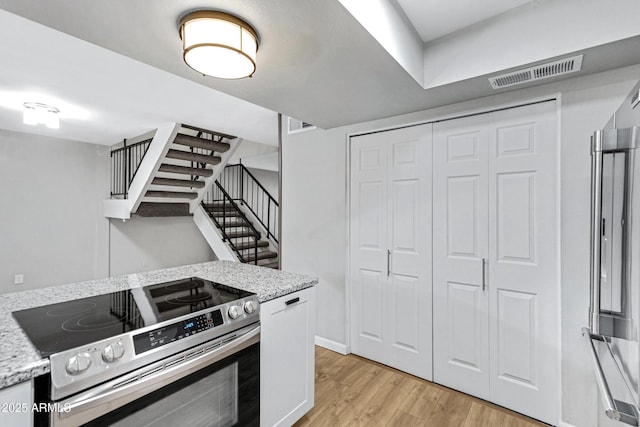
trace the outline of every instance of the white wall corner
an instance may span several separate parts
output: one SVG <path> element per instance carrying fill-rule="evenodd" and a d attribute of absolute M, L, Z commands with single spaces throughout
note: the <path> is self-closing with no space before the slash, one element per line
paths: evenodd
<path fill-rule="evenodd" d="M 193 219 L 196 225 L 218 259 L 219 260 L 225 260 L 238 262 L 238 259 L 236 255 L 222 239 L 215 225 L 202 206 L 198 206 L 193 215 Z"/>
<path fill-rule="evenodd" d="M 424 78 L 425 74 L 424 67 L 424 43 L 415 29 L 399 6 L 395 5 L 393 0 L 371 0 L 367 1 L 355 0 L 339 0 L 342 5 L 406 71 L 420 86 L 424 87 Z"/>
<path fill-rule="evenodd" d="M 491 18 L 425 44 L 423 57 L 424 87 L 428 89 L 531 64 L 636 36 L 640 34 L 637 17 L 640 12 L 640 3 L 636 0 L 621 0 L 614 2 L 604 2 L 600 0 L 569 0 L 555 1 L 531 2 Z"/>
<path fill-rule="evenodd" d="M 103 201 L 103 212 L 105 217 L 110 218 L 123 219 L 128 219 L 131 217 L 130 204 L 128 200 L 124 199 L 108 199 Z"/>
<path fill-rule="evenodd" d="M 137 170 L 129 188 L 128 196 L 129 206 L 130 213 L 136 212 L 155 174 L 159 168 L 169 149 L 181 127 L 180 123 L 169 122 L 160 126 L 154 136 Z"/>
<path fill-rule="evenodd" d="M 213 174 L 209 177 L 203 177 L 204 187 L 197 192 L 198 197 L 189 202 L 189 212 L 194 214 L 198 208 L 205 195 L 226 166 L 244 140 L 243 138 L 237 138 L 230 141 L 230 149 L 221 154 L 221 162 L 213 167 Z"/>
<path fill-rule="evenodd" d="M 558 427 L 577 427 L 573 425 L 563 421 L 560 421 L 558 425 Z"/>
<path fill-rule="evenodd" d="M 347 356 L 350 352 L 347 345 L 342 343 L 341 343 L 325 338 L 315 335 L 315 343 L 316 345 Z"/>

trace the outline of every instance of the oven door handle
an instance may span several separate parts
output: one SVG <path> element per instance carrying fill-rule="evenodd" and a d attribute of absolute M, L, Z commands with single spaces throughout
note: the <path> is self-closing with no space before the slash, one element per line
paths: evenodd
<path fill-rule="evenodd" d="M 211 342 L 206 343 L 147 366 L 59 402 L 59 406 L 62 410 L 51 414 L 51 426 L 76 426 L 86 423 L 142 397 L 188 375 L 238 352 L 260 341 L 260 325 L 252 325 L 236 331 L 237 337 L 207 352 L 207 348 L 211 346 Z"/>

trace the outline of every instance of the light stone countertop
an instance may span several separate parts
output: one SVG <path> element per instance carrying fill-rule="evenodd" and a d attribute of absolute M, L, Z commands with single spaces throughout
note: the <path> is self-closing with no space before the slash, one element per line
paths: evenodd
<path fill-rule="evenodd" d="M 42 359 L 11 314 L 14 311 L 98 295 L 195 276 L 214 281 L 256 293 L 261 303 L 303 289 L 313 286 L 319 282 L 317 278 L 229 261 L 214 261 L 210 262 L 103 279 L 49 287 L 40 289 L 9 293 L 0 295 L 0 375 L 0 389 L 19 383 L 49 372 L 49 358 Z"/>

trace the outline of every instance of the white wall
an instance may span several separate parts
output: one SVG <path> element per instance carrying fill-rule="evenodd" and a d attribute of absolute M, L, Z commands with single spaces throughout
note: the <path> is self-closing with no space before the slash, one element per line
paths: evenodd
<path fill-rule="evenodd" d="M 125 222 L 118 220 L 111 220 L 110 229 L 110 275 L 114 276 L 202 262 L 211 261 L 216 259 L 211 249 L 195 224 L 192 217 L 143 218 L 135 217 Z"/>
<path fill-rule="evenodd" d="M 278 179 L 279 175 L 278 172 L 266 170 L 251 168 L 247 168 L 251 173 L 258 181 L 271 195 L 276 201 L 279 201 Z"/>
<path fill-rule="evenodd" d="M 562 266 L 561 270 L 562 398 L 563 420 L 571 425 L 585 427 L 596 425 L 598 401 L 590 363 L 580 335 L 580 328 L 587 324 L 588 297 L 590 172 L 589 139 L 594 130 L 602 128 L 640 77 L 640 65 L 499 95 L 417 113 L 323 131 L 317 130 L 283 136 L 283 192 L 282 196 L 283 216 L 282 262 L 284 270 L 317 276 L 321 279 L 317 289 L 318 304 L 317 336 L 347 345 L 346 285 L 347 228 L 346 191 L 346 140 L 348 134 L 488 109 L 494 107 L 561 93 L 562 107 L 561 120 Z"/>
<path fill-rule="evenodd" d="M 108 222 L 101 214 L 102 199 L 108 192 L 108 148 L 101 146 L 3 130 L 0 130 L 0 196 L 2 200 L 0 211 L 0 293 L 23 290 L 96 278 L 107 274 L 105 250 L 107 244 L 106 235 Z M 24 274 L 24 285 L 14 285 L 14 274 Z"/>
<path fill-rule="evenodd" d="M 119 220 L 108 221 L 103 215 L 102 202 L 109 197 L 110 169 L 109 147 L 5 130 L 0 130 L 0 195 L 2 202 L 0 210 L 0 293 L 37 288 L 105 277 L 115 275 L 213 260 L 214 255 L 190 217 L 174 218 L 134 218 L 124 223 Z M 23 274 L 25 283 L 21 285 L 13 285 L 15 274 Z"/>
<path fill-rule="evenodd" d="M 424 88 L 431 88 L 536 62 L 635 36 L 640 34 L 637 17 L 640 12 L 640 3 L 634 0 L 603 1 L 599 0 L 565 0 L 561 1 L 533 1 L 527 4 L 426 44 L 424 50 Z"/>

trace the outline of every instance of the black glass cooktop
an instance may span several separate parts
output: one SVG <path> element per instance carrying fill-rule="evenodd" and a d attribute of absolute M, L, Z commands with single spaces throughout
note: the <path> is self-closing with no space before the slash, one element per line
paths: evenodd
<path fill-rule="evenodd" d="M 252 293 L 200 278 L 193 277 L 109 294 L 90 297 L 13 312 L 13 316 L 42 356 L 46 357 L 54 353 L 97 341 L 167 320 L 213 307 L 252 295 Z"/>

